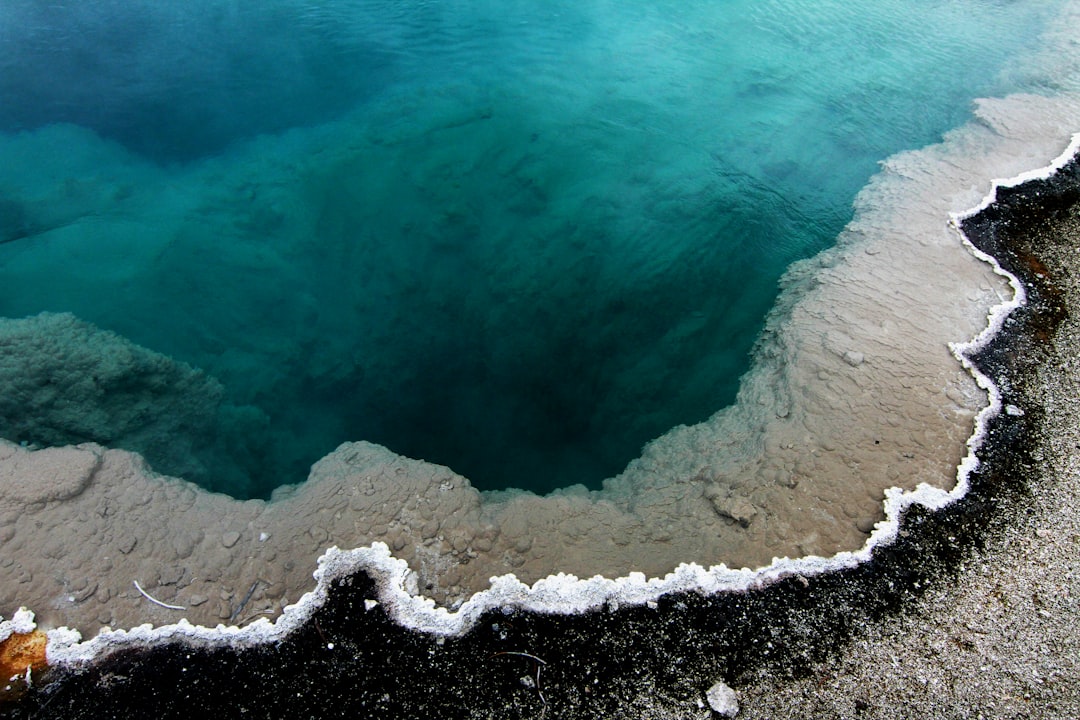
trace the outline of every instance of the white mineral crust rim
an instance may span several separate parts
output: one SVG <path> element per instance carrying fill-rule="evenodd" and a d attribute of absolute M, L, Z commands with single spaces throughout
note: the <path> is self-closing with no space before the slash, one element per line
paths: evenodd
<path fill-rule="evenodd" d="M 492 578 L 490 588 L 473 594 L 454 611 L 437 605 L 434 600 L 409 591 L 415 584 L 415 574 L 404 560 L 394 557 L 385 542 L 348 550 L 331 547 L 318 559 L 315 587 L 273 621 L 263 617 L 244 627 L 194 625 L 185 620 L 157 627 L 145 624 L 126 630 L 105 629 L 84 642 L 79 631 L 64 627 L 48 630 L 47 659 L 52 666 L 86 663 L 116 649 L 181 641 L 196 645 L 244 647 L 280 640 L 303 625 L 326 602 L 331 583 L 365 571 L 374 579 L 378 591 L 366 604 L 369 610 L 381 605 L 400 626 L 439 636 L 457 636 L 468 630 L 486 611 L 512 609 L 542 613 L 568 615 L 598 608 L 651 604 L 663 594 L 686 592 L 713 594 L 759 588 L 791 575 L 808 576 L 851 568 L 869 559 L 875 547 L 893 542 L 897 536 L 901 514 L 916 503 L 934 511 L 960 499 L 968 492 L 968 477 L 979 465 L 975 452 L 985 440 L 988 421 L 1002 411 L 1000 390 L 968 360 L 968 355 L 984 346 L 1001 328 L 1007 315 L 1026 301 L 1019 279 L 1002 269 L 993 258 L 977 250 L 965 239 L 968 249 L 1007 279 L 1014 291 L 1013 297 L 991 308 L 986 328 L 972 341 L 951 345 L 953 353 L 987 393 L 990 402 L 976 416 L 975 430 L 967 442 L 968 453 L 957 468 L 957 483 L 950 492 L 922 483 L 909 493 L 895 487 L 885 492 L 885 520 L 878 523 L 861 549 L 825 557 L 777 558 L 764 568 L 733 570 L 722 564 L 706 568 L 694 563 L 684 563 L 662 578 L 648 578 L 640 572 L 613 579 L 600 576 L 584 579 L 562 573 L 539 580 L 530 587 L 511 574 Z M 1080 148 L 1080 132 L 1049 166 L 993 183 L 992 189 L 978 206 L 952 217 L 954 226 L 993 203 L 998 189 L 1049 176 L 1070 161 Z M 22 607 L 10 620 L 0 620 L 0 640 L 35 629 L 33 613 Z"/>

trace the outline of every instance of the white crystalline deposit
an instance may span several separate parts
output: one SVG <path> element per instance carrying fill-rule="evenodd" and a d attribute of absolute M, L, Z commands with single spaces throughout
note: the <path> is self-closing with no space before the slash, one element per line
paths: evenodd
<path fill-rule="evenodd" d="M 706 691 L 706 696 L 709 707 L 716 713 L 722 717 L 729 718 L 735 717 L 739 711 L 739 705 L 737 696 L 734 690 L 727 685 L 723 681 L 718 681 Z"/>
<path fill-rule="evenodd" d="M 32 632 L 36 627 L 34 620 L 34 613 L 24 608 L 18 608 L 9 621 L 0 616 L 0 642 L 4 641 L 13 634 L 26 634 Z"/>

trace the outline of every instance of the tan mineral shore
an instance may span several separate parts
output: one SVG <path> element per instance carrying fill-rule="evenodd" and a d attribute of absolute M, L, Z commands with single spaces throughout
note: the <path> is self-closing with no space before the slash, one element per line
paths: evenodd
<path fill-rule="evenodd" d="M 368 442 L 347 443 L 315 465 L 306 483 L 278 491 L 271 501 L 241 501 L 206 492 L 183 480 L 156 476 L 136 455 L 92 445 L 34 450 L 0 444 L 0 616 L 29 606 L 43 627 L 66 625 L 91 635 L 99 628 L 189 620 L 196 624 L 241 623 L 262 614 L 273 615 L 311 589 L 316 558 L 329 546 L 355 547 L 382 540 L 415 571 L 416 590 L 452 607 L 507 572 L 528 583 L 560 571 L 581 576 L 665 575 L 682 562 L 755 568 L 778 558 L 860 549 L 881 512 L 884 489 L 928 484 L 950 489 L 985 396 L 950 350 L 950 343 L 968 341 L 985 328 L 988 310 L 1013 294 L 1007 283 L 965 248 L 948 215 L 975 206 L 990 190 L 990 180 L 1043 166 L 1064 149 L 1079 113 L 1068 103 L 1030 96 L 981 102 L 977 122 L 958 130 L 941 145 L 893 157 L 859 197 L 855 219 L 834 248 L 790 270 L 735 405 L 692 427 L 677 427 L 651 444 L 599 493 L 574 487 L 545 497 L 511 491 L 483 496 L 450 469 L 400 457 Z M 146 353 L 109 333 L 101 363 Z M 25 332 L 24 323 L 74 322 L 63 315 L 4 321 L 6 331 Z M 163 608 L 140 593 L 135 583 L 155 600 L 184 609 Z"/>
<path fill-rule="evenodd" d="M 1023 718 L 1054 720 L 1080 717 L 1080 487 L 1080 417 L 1076 412 L 1080 381 L 1080 207 L 1073 206 L 1071 217 L 1058 223 L 1056 240 L 1044 241 L 1036 252 L 1056 286 L 1064 290 L 1067 317 L 1054 336 L 1048 359 L 1027 388 L 1030 402 L 1046 411 L 1033 453 L 1036 464 L 1027 480 L 1031 494 L 991 538 L 965 561 L 956 577 L 938 584 L 898 616 L 866 628 L 840 653 L 814 667 L 805 678 L 793 679 L 762 671 L 739 687 L 741 720 L 799 718 L 943 718 Z"/>

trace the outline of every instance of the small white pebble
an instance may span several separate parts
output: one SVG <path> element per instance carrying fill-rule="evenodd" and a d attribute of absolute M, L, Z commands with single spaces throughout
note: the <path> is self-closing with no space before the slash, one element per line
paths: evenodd
<path fill-rule="evenodd" d="M 865 362 L 865 357 L 863 353 L 849 350 L 843 354 L 843 360 L 849 365 L 853 367 L 857 367 L 861 365 Z"/>
<path fill-rule="evenodd" d="M 717 681 L 706 693 L 706 698 L 710 707 L 717 713 L 723 717 L 732 718 L 738 714 L 739 710 L 739 705 L 737 696 L 734 690 L 721 681 Z"/>

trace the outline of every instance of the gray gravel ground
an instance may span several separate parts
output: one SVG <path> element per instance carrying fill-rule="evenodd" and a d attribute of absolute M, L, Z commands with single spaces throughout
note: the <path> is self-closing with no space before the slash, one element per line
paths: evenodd
<path fill-rule="evenodd" d="M 1032 495 L 1010 514 L 1002 530 L 991 532 L 985 547 L 970 554 L 954 580 L 933 588 L 889 623 L 867 627 L 847 651 L 816 666 L 810 677 L 781 679 L 763 671 L 736 686 L 741 702 L 740 720 L 763 718 L 1080 718 L 1080 512 L 1080 363 L 1080 208 L 1073 207 L 1072 217 L 1060 223 L 1055 238 L 1037 253 L 1064 294 L 1069 315 L 1060 326 L 1039 377 L 1027 390 L 1047 411 L 1036 453 L 1037 468 L 1029 480 Z"/>

